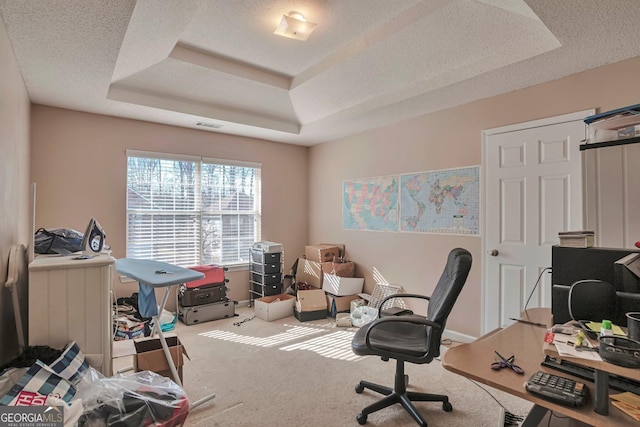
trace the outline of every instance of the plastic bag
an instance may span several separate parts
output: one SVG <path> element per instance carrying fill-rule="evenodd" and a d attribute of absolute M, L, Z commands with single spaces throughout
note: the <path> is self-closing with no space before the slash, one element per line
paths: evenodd
<path fill-rule="evenodd" d="M 34 239 L 34 252 L 40 254 L 57 254 L 68 255 L 82 250 L 82 243 L 84 234 L 72 229 L 59 228 L 48 230 L 41 228 L 35 232 Z"/>
<path fill-rule="evenodd" d="M 142 426 L 181 426 L 185 422 L 190 408 L 187 396 L 183 389 L 170 379 L 150 371 L 142 371 L 127 376 L 119 375 L 94 381 L 89 388 L 85 390 L 82 396 L 84 411 L 78 422 L 78 427 L 99 426 L 137 427 Z"/>
<path fill-rule="evenodd" d="M 351 313 L 351 322 L 353 326 L 360 327 L 365 325 L 375 320 L 378 316 L 378 309 L 368 306 L 359 306 L 354 309 Z"/>
<path fill-rule="evenodd" d="M 80 392 L 94 381 L 104 376 L 101 373 L 90 366 L 87 361 L 76 342 L 74 341 L 67 346 L 59 358 L 49 364 L 49 367 L 60 376 L 68 381 Z"/>
<path fill-rule="evenodd" d="M 28 347 L 22 356 L 14 361 L 16 365 L 20 365 L 24 360 L 32 364 L 19 378 L 14 373 L 6 380 L 2 382 L 5 392 L 1 393 L 0 404 L 7 405 L 44 405 L 48 397 L 58 398 L 68 403 L 80 392 L 94 381 L 102 377 L 102 374 L 89 365 L 76 342 L 71 342 L 62 352 L 47 346 Z M 30 361 L 32 356 L 42 356 L 48 363 L 38 359 Z M 11 384 L 7 381 L 12 378 Z"/>
<path fill-rule="evenodd" d="M 11 388 L 0 400 L 0 405 L 9 406 L 23 406 L 44 405 L 48 396 L 52 396 L 68 402 L 76 395 L 76 388 L 68 381 L 60 376 L 49 367 L 42 362 L 37 360 L 16 383 Z"/>

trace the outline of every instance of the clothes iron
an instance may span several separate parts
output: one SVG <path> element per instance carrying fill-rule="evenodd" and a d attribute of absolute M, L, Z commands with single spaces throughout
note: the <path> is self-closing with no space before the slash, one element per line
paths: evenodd
<path fill-rule="evenodd" d="M 82 251 L 84 255 L 96 255 L 101 253 L 104 247 L 105 243 L 106 236 L 103 229 L 100 225 L 95 218 L 91 218 L 91 219 L 85 231 L 82 243 Z"/>

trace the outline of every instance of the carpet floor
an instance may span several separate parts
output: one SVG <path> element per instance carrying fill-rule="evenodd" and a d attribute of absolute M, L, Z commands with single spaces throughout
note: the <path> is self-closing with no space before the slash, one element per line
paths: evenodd
<path fill-rule="evenodd" d="M 193 409 L 186 422 L 187 427 L 204 426 L 236 427 L 245 426 L 310 426 L 337 427 L 358 425 L 356 416 L 362 408 L 378 400 L 380 395 L 367 389 L 360 395 L 355 392 L 355 386 L 361 379 L 392 386 L 395 369 L 394 361 L 384 362 L 376 357 L 358 357 L 351 352 L 350 343 L 356 328 L 339 328 L 331 318 L 302 323 L 292 316 L 270 322 L 255 318 L 253 308 L 238 305 L 235 317 L 188 326 L 178 322 L 175 330 L 190 356 L 184 366 L 184 388 L 192 403 L 215 392 L 215 398 Z M 525 415 L 531 407 L 531 403 L 495 389 L 475 383 L 466 378 L 445 370 L 438 359 L 429 364 L 422 365 L 406 364 L 410 390 L 447 394 L 454 408 L 452 412 L 443 412 L 441 403 L 417 402 L 416 406 L 430 426 L 499 426 L 502 407 L 513 414 Z M 394 427 L 418 425 L 399 404 L 368 415 L 367 425 Z M 114 360 L 114 369 L 131 364 L 131 360 Z"/>

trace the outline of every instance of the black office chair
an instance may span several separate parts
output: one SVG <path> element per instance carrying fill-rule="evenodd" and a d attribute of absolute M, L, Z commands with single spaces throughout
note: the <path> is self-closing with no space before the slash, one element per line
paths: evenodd
<path fill-rule="evenodd" d="M 365 424 L 369 414 L 399 402 L 421 426 L 428 426 L 411 401 L 437 401 L 442 402 L 443 411 L 450 412 L 453 408 L 447 396 L 443 395 L 407 391 L 408 378 L 404 373 L 404 361 L 419 364 L 429 363 L 440 354 L 441 337 L 449 314 L 466 280 L 472 264 L 472 256 L 466 249 L 456 248 L 449 253 L 445 268 L 431 296 L 412 294 L 395 294 L 384 299 L 381 305 L 386 301 L 393 298 L 417 298 L 429 300 L 427 317 L 415 315 L 387 316 L 379 318 L 359 329 L 352 340 L 352 351 L 358 355 L 378 355 L 385 361 L 392 359 L 397 360 L 394 389 L 362 380 L 354 390 L 360 394 L 367 388 L 387 396 L 381 400 L 365 408 L 357 416 L 358 424 Z"/>
<path fill-rule="evenodd" d="M 616 289 L 611 283 L 600 280 L 582 280 L 576 282 L 570 287 L 568 301 L 570 315 L 574 321 L 591 321 L 600 322 L 604 319 L 614 321 L 618 321 L 617 306 L 616 308 L 617 300 Z"/>

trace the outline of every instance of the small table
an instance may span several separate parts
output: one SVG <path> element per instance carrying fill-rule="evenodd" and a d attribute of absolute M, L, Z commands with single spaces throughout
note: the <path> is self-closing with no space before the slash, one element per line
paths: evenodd
<path fill-rule="evenodd" d="M 517 322 L 511 326 L 493 331 L 470 343 L 457 346 L 446 351 L 442 358 L 442 364 L 445 369 L 457 373 L 480 383 L 488 385 L 534 403 L 533 407 L 521 427 L 536 427 L 549 410 L 595 426 L 629 426 L 633 420 L 614 406 L 607 416 L 595 411 L 594 397 L 596 393 L 594 384 L 561 372 L 540 365 L 545 358 L 545 353 L 552 354 L 550 348 L 543 345 L 546 328 Z M 525 391 L 524 382 L 538 370 L 584 382 L 589 391 L 591 398 L 584 406 L 577 408 L 561 405 L 538 397 Z M 507 357 L 514 354 L 516 364 L 524 369 L 525 375 L 519 375 L 508 369 L 492 370 L 490 366 L 496 359 L 494 350 Z M 552 318 L 549 308 L 536 308 L 528 310 L 522 314 L 522 319 L 552 327 Z M 597 363 L 608 366 L 608 371 L 638 379 L 640 373 L 635 370 L 620 367 L 604 362 L 591 362 L 575 359 L 570 361 L 592 367 Z"/>
<path fill-rule="evenodd" d="M 156 315 L 152 316 L 154 324 L 151 334 L 151 337 L 157 332 L 174 381 L 179 385 L 182 386 L 180 379 L 161 328 L 159 318 L 167 302 L 171 287 L 174 285 L 201 279 L 206 276 L 202 273 L 197 271 L 158 261 L 127 258 L 116 259 L 115 265 L 116 271 L 130 278 L 137 280 L 140 284 L 148 286 L 152 288 L 164 288 L 165 290 Z M 194 408 L 216 396 L 212 394 L 192 404 L 191 407 Z"/>

